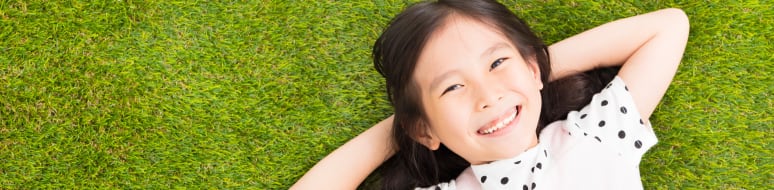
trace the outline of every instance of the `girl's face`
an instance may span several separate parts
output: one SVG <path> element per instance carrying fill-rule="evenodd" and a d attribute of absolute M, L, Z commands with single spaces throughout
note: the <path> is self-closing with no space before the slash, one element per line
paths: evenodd
<path fill-rule="evenodd" d="M 437 148 L 442 143 L 472 164 L 481 164 L 496 160 L 513 157 L 537 144 L 536 128 L 541 108 L 541 100 L 540 91 L 542 84 L 538 67 L 533 61 L 526 62 L 512 43 L 503 35 L 490 26 L 468 18 L 452 15 L 429 39 L 420 56 L 413 76 L 421 95 L 422 105 L 427 116 L 429 127 L 426 136 L 420 137 L 421 141 L 432 149 Z"/>

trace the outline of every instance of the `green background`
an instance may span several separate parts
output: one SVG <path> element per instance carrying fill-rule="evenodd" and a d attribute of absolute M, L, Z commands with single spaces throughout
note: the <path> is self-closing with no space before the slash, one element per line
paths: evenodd
<path fill-rule="evenodd" d="M 107 1 L 13 1 L 0 1 L 0 189 L 57 188 L 232 188 L 283 189 L 288 187 L 323 156 L 390 114 L 380 76 L 374 71 L 369 57 L 371 45 L 388 21 L 409 3 L 402 1 L 232 1 L 196 2 L 111 0 Z M 683 8 L 691 19 L 691 33 L 683 62 L 667 94 L 651 119 L 661 142 L 644 157 L 641 168 L 645 189 L 771 189 L 774 181 L 772 154 L 774 67 L 774 10 L 772 1 L 618 1 L 612 2 L 530 0 L 504 3 L 532 25 L 533 29 L 550 44 L 605 22 L 668 7 Z"/>

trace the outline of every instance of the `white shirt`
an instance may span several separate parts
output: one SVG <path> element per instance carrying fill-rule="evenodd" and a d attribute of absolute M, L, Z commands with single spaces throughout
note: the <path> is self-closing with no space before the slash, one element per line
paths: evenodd
<path fill-rule="evenodd" d="M 626 86 L 619 77 L 615 77 L 600 93 L 594 95 L 591 102 L 579 111 L 570 111 L 566 120 L 553 122 L 541 131 L 538 144 L 515 157 L 480 165 L 472 165 L 471 167 L 482 189 L 642 189 L 639 171 L 639 163 L 644 153 L 658 141 L 649 123 L 642 119 Z M 447 183 L 442 183 L 425 189 L 456 189 L 456 184 L 453 180 Z"/>

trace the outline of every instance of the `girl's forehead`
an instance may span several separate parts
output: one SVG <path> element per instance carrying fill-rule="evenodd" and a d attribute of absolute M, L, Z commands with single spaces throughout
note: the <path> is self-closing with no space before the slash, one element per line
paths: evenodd
<path fill-rule="evenodd" d="M 514 48 L 511 42 L 502 32 L 492 25 L 485 23 L 478 19 L 473 19 L 465 16 L 451 15 L 445 19 L 443 24 L 432 33 L 424 47 L 420 56 L 420 62 L 424 55 L 433 53 L 448 54 L 450 50 L 457 50 L 457 53 L 478 53 L 489 46 L 496 44 L 504 44 L 512 48 Z"/>

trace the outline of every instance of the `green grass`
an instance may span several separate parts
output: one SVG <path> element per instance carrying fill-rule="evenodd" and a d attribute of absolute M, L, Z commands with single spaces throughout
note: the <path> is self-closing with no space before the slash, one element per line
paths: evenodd
<path fill-rule="evenodd" d="M 110 0 L 89 2 L 75 1 L 0 1 L 0 179 L 0 189 L 59 188 L 234 188 L 285 189 L 327 153 L 390 114 L 380 78 L 369 60 L 370 46 L 386 23 L 407 4 L 402 1 L 353 2 L 345 1 L 282 1 L 186 2 Z M 531 0 L 518 3 L 504 2 L 530 23 L 547 42 L 551 43 L 611 20 L 668 7 L 680 7 L 689 14 L 692 29 L 684 60 L 672 85 L 652 119 L 660 141 L 644 158 L 641 168 L 645 189 L 771 189 L 774 182 L 773 127 L 774 53 L 774 9 L 771 1 L 638 2 L 544 1 Z"/>

